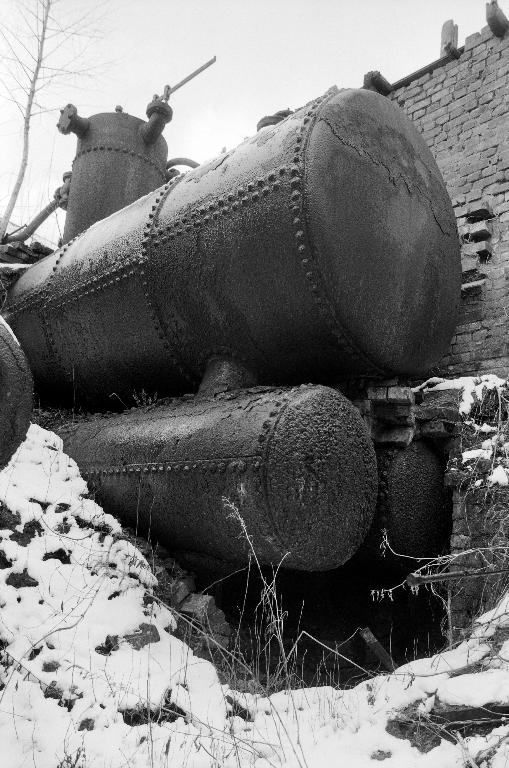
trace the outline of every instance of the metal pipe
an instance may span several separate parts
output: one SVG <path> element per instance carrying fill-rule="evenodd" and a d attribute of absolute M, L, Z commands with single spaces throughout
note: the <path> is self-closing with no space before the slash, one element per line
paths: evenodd
<path fill-rule="evenodd" d="M 72 132 L 79 138 L 83 138 L 87 133 L 90 127 L 90 120 L 79 116 L 76 106 L 72 104 L 67 104 L 64 108 L 60 110 L 60 117 L 57 126 L 60 133 L 67 135 Z"/>
<path fill-rule="evenodd" d="M 28 239 L 49 216 L 58 208 L 59 204 L 57 199 L 54 199 L 43 208 L 30 223 L 14 232 L 4 236 L 2 240 L 2 244 L 6 244 L 14 242 L 23 242 Z"/>
<path fill-rule="evenodd" d="M 211 59 L 180 81 L 174 86 L 169 88 L 169 95 L 173 93 L 206 69 L 216 62 L 216 56 L 213 56 Z"/>
<path fill-rule="evenodd" d="M 378 71 L 369 71 L 364 77 L 363 88 L 377 92 L 384 96 L 388 96 L 392 91 L 392 87 L 389 81 Z"/>
<path fill-rule="evenodd" d="M 31 222 L 24 227 L 19 228 L 2 239 L 2 244 L 7 244 L 13 242 L 23 242 L 30 237 L 47 218 L 59 207 L 66 209 L 67 205 L 72 174 L 71 172 L 67 172 L 62 175 L 64 183 L 55 191 L 53 200 L 45 206 L 45 208 L 34 217 Z"/>
<path fill-rule="evenodd" d="M 175 157 L 168 160 L 166 165 L 166 169 L 169 169 L 175 166 L 179 165 L 183 165 L 187 166 L 191 168 L 197 168 L 199 165 L 199 163 L 189 158 L 183 157 Z"/>
<path fill-rule="evenodd" d="M 479 577 L 486 578 L 492 575 L 507 574 L 509 571 L 509 567 L 471 569 L 462 569 L 458 571 L 448 571 L 443 573 L 422 575 L 416 572 L 410 573 L 406 578 L 406 582 L 409 586 L 414 587 L 426 584 L 451 581 L 467 578 L 477 578 Z"/>
<path fill-rule="evenodd" d="M 154 144 L 161 135 L 167 123 L 171 121 L 173 113 L 172 108 L 163 100 L 156 95 L 147 107 L 146 113 L 149 121 L 140 127 L 140 133 L 146 145 Z"/>
<path fill-rule="evenodd" d="M 392 84 L 392 92 L 396 91 L 403 87 L 405 87 L 415 80 L 456 59 L 462 55 L 465 49 L 463 46 L 451 53 L 436 60 L 414 72 L 400 79 Z"/>

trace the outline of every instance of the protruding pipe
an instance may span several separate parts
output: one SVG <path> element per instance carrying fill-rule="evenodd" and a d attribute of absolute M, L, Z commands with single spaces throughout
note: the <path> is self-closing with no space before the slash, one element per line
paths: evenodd
<path fill-rule="evenodd" d="M 63 174 L 63 184 L 55 192 L 55 199 L 57 200 L 58 206 L 64 210 L 67 210 L 67 205 L 69 197 L 70 188 L 72 176 L 72 172 L 68 171 Z"/>
<path fill-rule="evenodd" d="M 172 108 L 165 101 L 161 100 L 158 96 L 154 96 L 153 100 L 148 104 L 146 112 L 149 121 L 141 126 L 140 132 L 144 141 L 147 145 L 154 143 L 161 135 L 167 123 L 171 121 L 173 113 Z"/>
<path fill-rule="evenodd" d="M 210 397 L 222 392 L 230 391 L 253 386 L 257 383 L 254 375 L 240 363 L 232 357 L 216 355 L 210 358 L 207 365 L 202 381 L 199 388 L 199 396 Z"/>
<path fill-rule="evenodd" d="M 30 423 L 32 404 L 33 382 L 28 362 L 9 326 L 0 317 L 0 469 L 6 465 L 25 437 Z"/>
<path fill-rule="evenodd" d="M 176 84 L 175 86 L 171 87 L 169 85 L 165 86 L 165 93 L 163 97 L 166 101 L 171 93 L 176 91 L 188 82 L 193 79 L 199 74 L 216 62 L 216 56 L 214 56 L 208 61 L 202 65 Z"/>
<path fill-rule="evenodd" d="M 193 169 L 198 167 L 199 163 L 188 158 L 182 157 L 177 157 L 169 160 L 166 165 L 166 176 L 167 182 L 176 177 L 180 175 L 180 171 L 175 167 L 181 165 L 187 166 Z"/>
<path fill-rule="evenodd" d="M 262 117 L 258 122 L 256 128 L 257 132 L 263 128 L 269 126 L 276 125 L 287 117 L 292 114 L 292 110 L 288 109 L 280 110 L 273 114 Z"/>
<path fill-rule="evenodd" d="M 364 76 L 363 87 L 366 90 L 370 90 L 378 93 L 384 96 L 388 96 L 392 91 L 392 86 L 386 78 L 378 71 L 370 71 Z"/>
<path fill-rule="evenodd" d="M 23 242 L 29 238 L 38 228 L 58 207 L 58 201 L 54 199 L 43 208 L 34 218 L 31 222 L 24 227 L 12 233 L 5 236 L 2 240 L 2 244 L 6 244 L 14 242 Z"/>
<path fill-rule="evenodd" d="M 67 207 L 71 175 L 72 176 L 71 172 L 66 172 L 63 176 L 64 184 L 55 191 L 53 200 L 44 207 L 34 218 L 31 222 L 24 227 L 6 236 L 2 239 L 2 244 L 14 242 L 23 242 L 29 238 L 50 215 L 60 206 L 64 211 Z"/>
<path fill-rule="evenodd" d="M 187 166 L 191 168 L 196 168 L 200 165 L 198 162 L 186 157 L 175 157 L 167 161 L 166 165 L 166 169 L 169 169 L 175 166 L 182 165 Z"/>
<path fill-rule="evenodd" d="M 72 132 L 79 138 L 84 137 L 88 130 L 90 125 L 90 120 L 79 116 L 76 106 L 72 104 L 69 104 L 60 111 L 60 117 L 57 126 L 60 133 L 67 135 Z"/>

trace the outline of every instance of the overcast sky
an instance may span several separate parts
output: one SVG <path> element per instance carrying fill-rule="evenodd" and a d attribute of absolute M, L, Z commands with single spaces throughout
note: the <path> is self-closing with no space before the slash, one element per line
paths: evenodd
<path fill-rule="evenodd" d="M 257 119 L 282 108 L 296 108 L 335 84 L 341 87 L 359 87 L 366 72 L 377 68 L 391 83 L 439 57 L 441 24 L 452 17 L 459 27 L 459 43 L 485 25 L 485 0 L 234 0 L 105 0 L 100 4 L 102 36 L 92 41 L 78 66 L 98 65 L 98 75 L 68 80 L 64 86 L 50 88 L 40 97 L 44 105 L 54 108 L 73 102 L 83 116 L 113 109 L 118 103 L 129 113 L 142 117 L 153 94 L 161 92 L 165 83 L 174 84 L 215 54 L 218 63 L 177 92 L 170 101 L 174 110 L 173 121 L 164 129 L 170 156 L 185 155 L 201 161 L 219 154 L 224 146 L 230 148 L 255 131 Z M 56 131 L 57 110 L 33 118 L 30 168 L 13 221 L 26 221 L 50 200 L 63 172 L 70 168 L 75 151 L 75 136 L 62 136 Z M 21 148 L 22 120 L 10 102 L 3 99 L 0 123 L 0 206 L 4 206 L 16 172 Z M 61 0 L 55 11 L 65 17 L 97 6 L 96 0 Z M 0 23 L 12 26 L 17 18 L 18 0 L 0 0 Z M 39 231 L 54 238 L 57 229 L 53 221 Z M 509 17 L 509 0 L 500 0 L 500 5 Z"/>

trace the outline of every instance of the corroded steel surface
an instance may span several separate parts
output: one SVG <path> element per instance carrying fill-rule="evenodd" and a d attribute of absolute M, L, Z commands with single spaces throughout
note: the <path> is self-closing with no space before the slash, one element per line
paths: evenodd
<path fill-rule="evenodd" d="M 375 454 L 364 423 L 355 408 L 335 390 L 318 386 L 304 386 L 291 390 L 260 388 L 221 394 L 213 398 L 184 399 L 60 428 L 65 450 L 78 462 L 80 469 L 106 510 L 118 516 L 122 522 L 146 532 L 172 550 L 205 553 L 221 560 L 246 563 L 250 552 L 248 534 L 260 562 L 307 570 L 326 570 L 341 564 L 354 554 L 368 530 L 375 506 L 377 483 Z M 246 528 L 244 534 L 231 505 L 237 508 Z"/>
<path fill-rule="evenodd" d="M 32 409 L 32 399 L 33 385 L 32 378 L 26 358 L 12 334 L 5 324 L 0 320 L 0 469 L 6 465 L 25 437 L 29 426 Z"/>
<path fill-rule="evenodd" d="M 425 143 L 402 112 L 388 100 L 368 90 L 331 91 L 274 126 L 267 127 L 230 152 L 178 178 L 93 227 L 27 272 L 10 292 L 8 314 L 28 356 L 41 394 L 75 401 L 85 394 L 94 405 L 105 405 L 113 392 L 130 405 L 133 391 L 143 389 L 173 396 L 196 390 L 209 357 L 224 354 L 238 359 L 263 384 L 291 385 L 306 381 L 329 383 L 360 374 L 418 374 L 426 371 L 445 353 L 455 325 L 460 289 L 459 243 L 452 208 L 437 167 Z"/>
<path fill-rule="evenodd" d="M 163 184 L 166 178 L 167 143 L 161 135 L 152 143 L 146 144 L 141 129 L 147 125 L 145 121 L 122 112 L 96 114 L 90 117 L 88 130 L 78 138 L 77 151 L 72 168 L 72 176 L 63 239 L 64 244 L 98 221 L 110 215 Z"/>
<path fill-rule="evenodd" d="M 379 477 L 379 487 L 377 508 L 373 524 L 363 549 L 370 559 L 374 552 L 380 554 L 380 545 L 384 528 L 391 549 L 399 555 L 417 558 L 434 557 L 443 553 L 449 540 L 452 508 L 450 495 L 444 485 L 445 464 L 436 451 L 424 441 L 419 440 L 404 449 L 392 448 L 378 448 L 376 452 Z"/>

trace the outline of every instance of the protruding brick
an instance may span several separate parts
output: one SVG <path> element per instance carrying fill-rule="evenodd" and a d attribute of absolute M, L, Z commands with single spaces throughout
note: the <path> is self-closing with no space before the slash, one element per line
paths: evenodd
<path fill-rule="evenodd" d="M 445 22 L 442 27 L 441 36 L 441 40 L 440 57 L 451 55 L 459 56 L 457 49 L 458 39 L 458 26 L 452 19 Z"/>
<path fill-rule="evenodd" d="M 465 50 L 473 49 L 482 40 L 480 32 L 476 32 L 465 39 Z"/>

